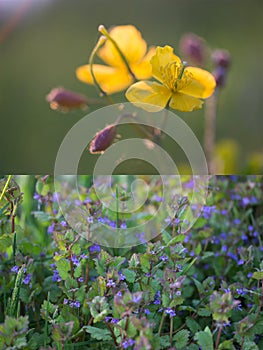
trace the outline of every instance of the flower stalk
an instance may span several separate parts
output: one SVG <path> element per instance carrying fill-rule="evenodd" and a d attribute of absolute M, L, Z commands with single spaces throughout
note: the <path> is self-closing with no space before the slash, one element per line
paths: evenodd
<path fill-rule="evenodd" d="M 136 76 L 135 75 L 132 71 L 130 66 L 126 58 L 116 41 L 111 37 L 109 33 L 103 25 L 100 25 L 98 29 L 99 32 L 103 34 L 103 36 L 107 38 L 112 43 L 119 54 L 126 67 L 128 71 L 135 81 L 137 80 Z"/>

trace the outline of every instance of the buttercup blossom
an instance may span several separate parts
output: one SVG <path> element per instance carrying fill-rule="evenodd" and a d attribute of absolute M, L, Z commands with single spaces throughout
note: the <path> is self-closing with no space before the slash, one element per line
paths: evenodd
<path fill-rule="evenodd" d="M 110 37 L 115 41 L 125 57 L 133 74 L 134 74 L 137 79 L 146 79 L 151 77 L 151 68 L 150 59 L 153 55 L 156 49 L 151 46 L 147 52 L 147 45 L 140 32 L 132 25 L 114 26 L 109 32 Z M 94 64 L 92 66 L 95 77 L 102 90 L 109 94 L 111 94 L 125 89 L 133 83 L 134 79 L 129 72 L 125 63 L 121 57 L 118 51 L 111 41 L 107 40 L 103 47 L 98 52 L 98 56 L 108 65 Z M 78 79 L 85 83 L 93 85 L 94 83 L 91 73 L 91 67 L 89 64 L 77 68 L 76 73 Z"/>
<path fill-rule="evenodd" d="M 152 72 L 152 76 L 161 83 L 150 81 L 139 81 L 130 86 L 125 95 L 129 101 L 150 112 L 156 112 L 161 110 L 166 107 L 168 103 L 171 108 L 185 112 L 196 110 L 201 108 L 203 103 L 202 99 L 207 98 L 213 94 L 216 84 L 215 80 L 212 74 L 202 69 L 195 67 L 185 67 L 180 58 L 173 53 L 173 48 L 169 46 L 157 47 L 156 54 L 151 58 Z"/>

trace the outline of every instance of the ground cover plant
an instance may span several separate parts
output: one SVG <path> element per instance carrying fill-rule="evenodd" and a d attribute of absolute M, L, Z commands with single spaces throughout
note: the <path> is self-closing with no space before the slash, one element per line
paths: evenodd
<path fill-rule="evenodd" d="M 206 349 L 229 349 L 244 350 L 263 349 L 263 316 L 262 305 L 263 301 L 262 190 L 263 181 L 261 176 L 229 177 L 218 176 L 210 178 L 208 196 L 201 215 L 190 230 L 184 233 L 180 231 L 184 210 L 180 203 L 188 204 L 187 200 L 177 201 L 177 213 L 169 222 L 168 227 L 147 243 L 141 231 L 141 244 L 130 248 L 118 248 L 104 247 L 89 241 L 73 231 L 61 213 L 58 203 L 58 194 L 54 192 L 52 176 L 7 176 L 1 178 L 0 189 L 0 349 Z M 93 190 L 92 176 L 81 176 L 82 193 L 75 205 L 88 207 L 90 222 L 106 223 L 112 227 L 126 227 L 129 218 L 122 214 L 111 214 L 102 206 Z M 158 185 L 152 188 L 146 203 L 140 210 L 135 220 L 142 216 L 148 205 L 157 206 L 162 200 Z M 182 177 L 186 187 L 191 187 L 191 177 Z M 121 192 L 125 204 L 125 191 Z"/>

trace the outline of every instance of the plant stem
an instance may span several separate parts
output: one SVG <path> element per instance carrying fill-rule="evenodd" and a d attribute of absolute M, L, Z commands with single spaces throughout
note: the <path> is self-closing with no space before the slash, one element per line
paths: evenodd
<path fill-rule="evenodd" d="M 126 67 L 128 71 L 131 75 L 134 80 L 136 81 L 137 79 L 133 72 L 132 71 L 129 64 L 127 59 L 121 50 L 117 43 L 110 35 L 106 29 L 103 25 L 101 25 L 98 30 L 109 40 L 110 40 L 113 45 L 119 54 Z"/>
<path fill-rule="evenodd" d="M 95 76 L 93 69 L 93 65 L 95 56 L 98 50 L 105 42 L 105 37 L 100 37 L 98 40 L 98 41 L 91 53 L 89 60 L 90 68 L 90 72 L 93 79 L 95 85 L 99 91 L 102 96 L 107 96 L 106 92 L 102 89 Z"/>
<path fill-rule="evenodd" d="M 172 349 L 172 342 L 173 338 L 172 340 L 173 336 L 173 317 L 170 317 L 170 345 Z"/>
<path fill-rule="evenodd" d="M 210 98 L 206 100 L 205 117 L 204 143 L 204 148 L 208 165 L 208 169 L 210 174 L 214 174 L 215 172 L 214 156 L 215 142 L 216 121 L 217 95 L 217 91 L 215 91 L 215 92 Z"/>
<path fill-rule="evenodd" d="M 160 336 L 163 324 L 165 316 L 165 312 L 163 311 L 162 317 L 160 323 L 158 331 L 158 336 Z"/>
<path fill-rule="evenodd" d="M 219 327 L 218 334 L 216 340 L 215 350 L 218 350 L 218 348 L 220 340 L 222 329 L 223 327 L 221 323 L 220 325 L 220 329 Z"/>
<path fill-rule="evenodd" d="M 9 175 L 6 182 L 2 192 L 0 195 L 0 201 L 1 201 L 4 195 L 11 180 L 13 176 L 14 175 Z"/>

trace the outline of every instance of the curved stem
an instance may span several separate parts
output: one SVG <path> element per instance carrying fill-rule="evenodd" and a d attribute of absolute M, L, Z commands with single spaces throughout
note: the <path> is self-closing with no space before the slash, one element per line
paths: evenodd
<path fill-rule="evenodd" d="M 119 54 L 125 65 L 127 69 L 135 81 L 137 79 L 135 75 L 132 71 L 128 62 L 125 56 L 119 47 L 117 43 L 110 35 L 106 29 L 103 25 L 100 25 L 98 29 L 107 39 L 111 41 L 111 43 L 112 43 Z"/>
<path fill-rule="evenodd" d="M 9 175 L 6 182 L 2 192 L 0 196 L 0 201 L 1 201 L 4 195 L 11 180 L 13 176 L 14 175 Z"/>
<path fill-rule="evenodd" d="M 99 91 L 102 96 L 107 96 L 107 93 L 102 89 L 95 76 L 93 69 L 94 59 L 96 54 L 98 50 L 105 42 L 106 38 L 103 36 L 101 36 L 98 40 L 98 41 L 91 53 L 89 60 L 90 68 L 90 72 L 93 79 L 95 85 Z"/>

